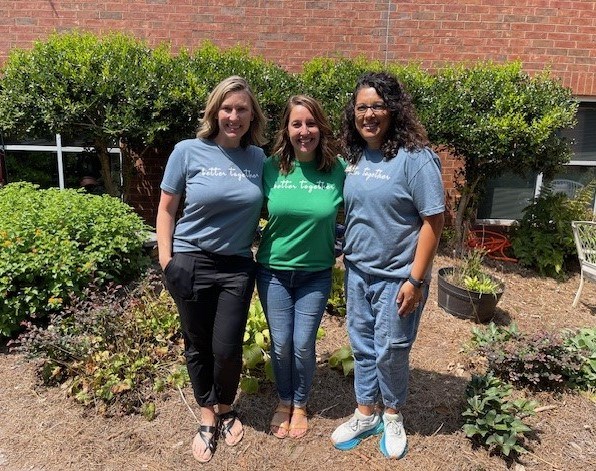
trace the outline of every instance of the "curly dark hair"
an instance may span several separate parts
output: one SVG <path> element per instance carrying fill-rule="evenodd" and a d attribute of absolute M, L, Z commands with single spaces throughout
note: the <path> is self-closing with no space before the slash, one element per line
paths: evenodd
<path fill-rule="evenodd" d="M 429 143 L 427 134 L 425 129 L 418 119 L 411 97 L 404 89 L 403 85 L 393 76 L 384 72 L 367 72 L 360 76 L 351 98 L 344 109 L 342 128 L 342 141 L 346 160 L 351 164 L 357 163 L 367 145 L 366 141 L 362 137 L 356 128 L 355 119 L 355 109 L 356 97 L 360 89 L 372 87 L 383 100 L 390 115 L 391 121 L 380 149 L 386 161 L 396 156 L 398 149 L 403 147 L 411 151 L 425 147 Z"/>
<path fill-rule="evenodd" d="M 338 151 L 338 147 L 334 138 L 331 126 L 319 102 L 313 98 L 305 95 L 297 95 L 290 97 L 285 107 L 281 121 L 279 130 L 277 131 L 273 154 L 279 156 L 279 164 L 282 174 L 286 175 L 293 170 L 293 164 L 295 157 L 294 149 L 290 141 L 288 130 L 290 115 L 293 108 L 297 106 L 304 106 L 312 115 L 320 132 L 320 139 L 319 144 L 316 149 L 315 156 L 318 170 L 325 172 L 331 171 L 337 162 Z"/>

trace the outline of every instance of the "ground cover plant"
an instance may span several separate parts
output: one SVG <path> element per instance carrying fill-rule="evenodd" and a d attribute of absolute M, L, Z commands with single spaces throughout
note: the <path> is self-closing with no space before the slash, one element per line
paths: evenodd
<path fill-rule="evenodd" d="M 155 413 L 154 398 L 166 385 L 182 387 L 189 381 L 182 355 L 182 342 L 177 315 L 173 301 L 163 289 L 158 274 L 151 272 L 139 282 L 127 287 L 111 283 L 104 287 L 90 286 L 77 296 L 73 297 L 69 306 L 51 316 L 47 328 L 28 321 L 26 330 L 10 347 L 37 360 L 40 374 L 45 384 L 62 386 L 75 400 L 86 406 L 94 406 L 98 413 L 110 415 L 142 412 L 147 418 L 152 419 Z"/>
<path fill-rule="evenodd" d="M 155 268 L 151 268 L 138 280 L 127 286 L 111 283 L 104 286 L 91 285 L 71 297 L 69 305 L 51 315 L 47 323 L 41 325 L 31 321 L 24 322 L 25 331 L 9 344 L 11 350 L 36 360 L 40 377 L 45 385 L 62 387 L 76 401 L 105 416 L 140 413 L 150 420 L 155 416 L 155 396 L 167 389 L 183 388 L 190 383 L 183 355 L 183 343 L 179 328 L 179 319 L 174 302 L 163 286 L 161 278 Z M 255 291 L 249 312 L 243 346 L 243 370 L 240 387 L 244 393 L 257 393 L 262 385 L 274 381 L 269 357 L 270 337 L 263 310 Z M 325 333 L 320 329 L 318 338 Z"/>
<path fill-rule="evenodd" d="M 563 388 L 578 388 L 590 391 L 596 389 L 596 328 L 583 328 L 576 331 L 566 329 L 559 332 L 539 331 L 530 335 L 519 332 L 516 327 L 508 328 L 497 327 L 491 323 L 486 334 L 476 330 L 473 338 L 478 350 L 487 360 L 487 369 L 503 380 L 521 387 L 529 387 L 535 390 L 555 390 Z"/>
<path fill-rule="evenodd" d="M 521 454 L 530 452 L 525 438 L 533 430 L 522 420 L 535 413 L 537 402 L 523 398 L 512 399 L 514 388 L 526 389 L 529 393 L 539 391 L 560 391 L 566 388 L 583 390 L 592 394 L 596 389 L 595 373 L 596 361 L 596 328 L 583 328 L 576 331 L 566 329 L 560 332 L 539 331 L 529 335 L 521 333 L 514 324 L 510 327 L 500 327 L 492 323 L 485 329 L 473 329 L 472 343 L 478 353 L 486 358 L 486 372 L 482 375 L 474 374 L 466 387 L 467 407 L 462 414 L 465 419 L 463 432 L 476 443 L 507 457 L 516 458 Z M 535 432 L 534 439 L 540 434 Z"/>
<path fill-rule="evenodd" d="M 537 402 L 524 399 L 510 400 L 513 387 L 503 382 L 489 372 L 484 375 L 474 375 L 466 388 L 466 393 L 468 406 L 462 414 L 466 420 L 463 429 L 466 436 L 480 443 L 488 446 L 490 450 L 502 453 L 507 457 L 511 454 L 524 453 L 528 451 L 524 445 L 525 434 L 532 430 L 522 420 L 525 416 L 533 415 Z"/>

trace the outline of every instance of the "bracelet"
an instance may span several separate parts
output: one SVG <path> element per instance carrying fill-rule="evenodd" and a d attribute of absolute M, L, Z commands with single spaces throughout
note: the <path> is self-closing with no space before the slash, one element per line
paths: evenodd
<path fill-rule="evenodd" d="M 420 288 L 424 285 L 425 281 L 423 280 L 417 280 L 410 275 L 409 274 L 408 281 L 416 288 Z"/>

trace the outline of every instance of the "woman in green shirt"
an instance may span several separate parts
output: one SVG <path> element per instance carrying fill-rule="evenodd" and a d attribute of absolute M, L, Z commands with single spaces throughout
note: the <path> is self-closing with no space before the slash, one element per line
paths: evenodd
<path fill-rule="evenodd" d="M 300 95 L 291 97 L 285 109 L 272 156 L 266 161 L 263 171 L 263 188 L 269 216 L 257 254 L 258 268 L 257 287 L 269 326 L 271 338 L 271 357 L 280 402 L 271 421 L 271 432 L 278 438 L 305 436 L 308 428 L 306 406 L 316 366 L 315 344 L 317 331 L 330 294 L 332 269 L 335 262 L 335 227 L 338 209 L 343 201 L 342 196 L 345 164 L 337 156 L 330 125 L 319 103 L 311 97 Z"/>

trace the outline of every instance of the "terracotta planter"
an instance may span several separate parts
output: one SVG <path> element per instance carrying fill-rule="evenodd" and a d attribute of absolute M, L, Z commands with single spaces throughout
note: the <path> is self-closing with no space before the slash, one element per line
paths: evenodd
<path fill-rule="evenodd" d="M 499 284 L 500 288 L 498 292 L 494 294 L 482 293 L 468 290 L 452 284 L 448 281 L 446 277 L 453 273 L 454 267 L 446 267 L 438 270 L 438 305 L 447 312 L 460 318 L 469 319 L 482 323 L 489 322 L 494 316 L 495 308 L 503 293 L 504 289 L 504 285 L 502 281 L 492 276 L 490 277 Z"/>

